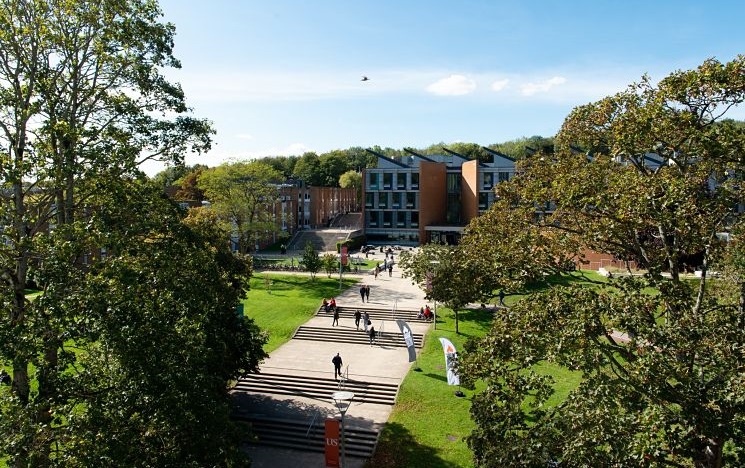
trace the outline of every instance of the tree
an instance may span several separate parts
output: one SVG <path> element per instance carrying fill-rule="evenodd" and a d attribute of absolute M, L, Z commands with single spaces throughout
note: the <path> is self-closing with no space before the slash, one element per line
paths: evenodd
<path fill-rule="evenodd" d="M 565 466 L 677 466 L 716 467 L 741 464 L 745 455 L 745 388 L 743 384 L 745 293 L 738 253 L 742 220 L 734 207 L 743 202 L 739 177 L 744 171 L 745 131 L 721 119 L 730 108 L 745 101 L 745 56 L 725 64 L 709 59 L 695 70 L 674 72 L 655 86 L 646 78 L 617 95 L 574 109 L 564 122 L 553 154 L 537 154 L 521 163 L 519 177 L 496 188 L 499 200 L 488 217 L 470 225 L 465 234 L 463 255 L 494 268 L 486 270 L 495 286 L 514 283 L 521 262 L 509 262 L 510 254 L 524 260 L 527 272 L 551 273 L 572 256 L 580 260 L 586 247 L 645 267 L 643 276 L 615 278 L 594 287 L 562 286 L 531 292 L 515 306 L 496 316 L 489 333 L 481 340 L 468 342 L 460 364 L 465 385 L 482 378 L 487 388 L 474 397 L 472 415 L 477 427 L 469 439 L 477 466 L 545 466 L 549 460 Z M 560 404 L 546 405 L 554 390 L 555 379 L 533 366 L 546 360 L 582 373 L 582 381 Z M 694 257 L 703 273 L 698 281 L 688 281 L 681 275 Z M 728 274 L 713 283 L 706 273 L 714 264 L 729 265 Z M 504 237 L 512 225 L 527 227 L 517 239 Z M 731 231 L 734 241 L 724 245 L 718 232 Z M 534 207 L 533 217 L 527 217 L 526 207 Z"/>
<path fill-rule="evenodd" d="M 305 246 L 302 259 L 299 263 L 311 274 L 311 279 L 315 279 L 316 274 L 322 269 L 323 263 L 316 250 L 311 242 L 307 242 Z"/>
<path fill-rule="evenodd" d="M 157 159 L 177 165 L 188 151 L 209 149 L 211 129 L 207 122 L 189 117 L 182 89 L 162 76 L 163 69 L 180 66 L 172 54 L 174 26 L 159 22 L 160 11 L 156 2 L 142 0 L 59 2 L 43 0 L 2 1 L 0 11 L 0 172 L 3 185 L 0 217 L 3 221 L 3 240 L 0 251 L 3 314 L 0 323 L 0 361 L 11 369 L 13 383 L 9 394 L 3 393 L 2 449 L 12 466 L 48 466 L 52 450 L 57 460 L 78 443 L 73 421 L 86 407 L 82 397 L 98 390 L 71 379 L 77 357 L 67 342 L 89 332 L 91 323 L 74 302 L 87 296 L 79 292 L 85 281 L 83 265 L 90 262 L 93 247 L 114 246 L 106 241 L 96 245 L 86 233 L 85 224 L 101 196 L 129 189 L 120 182 L 143 177 L 137 167 L 146 159 Z M 32 303 L 24 294 L 32 279 L 44 290 Z M 91 433 L 106 434 L 107 427 L 91 428 Z M 145 424 L 140 424 L 141 435 L 146 433 Z"/>
<path fill-rule="evenodd" d="M 462 262 L 463 258 L 458 247 L 432 243 L 421 246 L 416 253 L 403 251 L 399 258 L 399 265 L 405 277 L 410 277 L 413 284 L 419 285 L 426 293 L 426 299 L 441 302 L 453 311 L 455 315 L 455 331 L 459 334 L 459 311 L 466 307 L 470 302 L 479 301 L 489 293 L 484 294 L 478 289 L 482 286 L 479 280 L 481 275 L 467 263 Z"/>
<path fill-rule="evenodd" d="M 251 250 L 262 239 L 267 238 L 269 234 L 280 231 L 281 225 L 276 218 L 276 207 L 279 200 L 279 189 L 277 184 L 283 180 L 282 175 L 271 167 L 259 162 L 247 162 L 225 163 L 217 167 L 203 171 L 199 176 L 197 184 L 211 204 L 212 208 L 223 219 L 233 225 L 238 241 L 238 250 L 244 254 Z"/>
<path fill-rule="evenodd" d="M 342 188 L 352 188 L 356 189 L 357 193 L 357 199 L 361 201 L 362 195 L 362 173 L 352 170 L 350 170 L 341 175 L 339 179 L 339 186 Z"/>
<path fill-rule="evenodd" d="M 326 253 L 321 257 L 321 261 L 323 268 L 326 272 L 328 277 L 330 278 L 331 274 L 339 270 L 339 260 L 336 255 L 330 253 Z"/>
<path fill-rule="evenodd" d="M 304 153 L 295 164 L 293 171 L 293 175 L 303 181 L 306 185 L 313 186 L 323 186 L 323 176 L 320 170 L 320 163 L 318 155 L 312 152 Z"/>

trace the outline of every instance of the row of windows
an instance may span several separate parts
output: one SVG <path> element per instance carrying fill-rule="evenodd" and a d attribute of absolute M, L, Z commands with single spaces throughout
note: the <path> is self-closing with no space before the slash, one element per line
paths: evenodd
<path fill-rule="evenodd" d="M 400 228 L 417 229 L 419 226 L 419 213 L 416 211 L 400 211 L 396 212 L 388 211 L 366 211 L 366 227 L 373 228 Z"/>
<path fill-rule="evenodd" d="M 365 194 L 365 208 L 386 209 L 418 209 L 418 194 L 414 192 L 395 192 L 391 193 L 381 192 L 369 192 Z"/>
<path fill-rule="evenodd" d="M 419 173 L 377 173 L 371 172 L 367 174 L 366 186 L 368 190 L 419 190 Z"/>

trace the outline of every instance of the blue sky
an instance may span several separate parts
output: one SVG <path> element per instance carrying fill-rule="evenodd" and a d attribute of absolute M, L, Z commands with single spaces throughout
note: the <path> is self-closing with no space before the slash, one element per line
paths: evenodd
<path fill-rule="evenodd" d="M 217 131 L 214 148 L 207 155 L 187 157 L 187 164 L 201 163 L 213 166 L 225 161 L 273 155 L 300 155 L 307 151 L 323 152 L 353 146 L 424 147 L 434 143 L 469 142 L 485 145 L 533 135 L 554 136 L 571 108 L 619 91 L 646 73 L 656 80 L 677 69 L 692 69 L 711 56 L 726 62 L 745 50 L 745 1 L 600 1 L 405 1 L 209 0 L 161 0 L 165 21 L 174 23 L 177 30 L 175 52 L 183 67 L 167 75 L 182 84 L 194 115 L 212 120 Z M 745 118 L 741 111 L 732 117 Z"/>

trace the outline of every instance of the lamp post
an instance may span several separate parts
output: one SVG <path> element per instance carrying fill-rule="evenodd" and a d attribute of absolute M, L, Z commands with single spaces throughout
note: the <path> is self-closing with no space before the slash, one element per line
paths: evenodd
<path fill-rule="evenodd" d="M 342 461 L 341 468 L 346 468 L 345 449 L 345 422 L 344 424 L 345 415 L 350 406 L 355 395 L 353 392 L 345 391 L 338 391 L 331 394 L 335 405 L 341 414 L 341 445 Z"/>

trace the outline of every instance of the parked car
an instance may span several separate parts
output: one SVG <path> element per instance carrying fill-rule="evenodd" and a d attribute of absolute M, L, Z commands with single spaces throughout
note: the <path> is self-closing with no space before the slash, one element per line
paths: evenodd
<path fill-rule="evenodd" d="M 360 250 L 362 253 L 366 253 L 366 252 L 375 250 L 376 247 L 371 245 L 363 245 Z"/>

